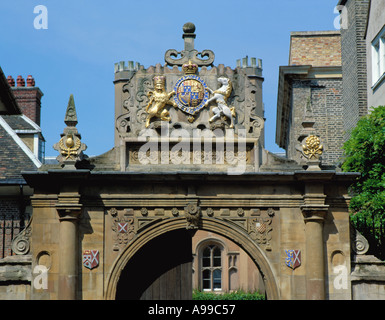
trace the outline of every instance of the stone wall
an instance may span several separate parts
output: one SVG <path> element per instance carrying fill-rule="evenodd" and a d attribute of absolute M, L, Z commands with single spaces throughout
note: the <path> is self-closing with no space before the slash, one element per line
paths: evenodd
<path fill-rule="evenodd" d="M 0 260 L 0 300 L 30 300 L 31 284 L 32 275 L 31 268 L 31 256 L 27 255 L 25 256 L 14 256 L 5 258 Z"/>

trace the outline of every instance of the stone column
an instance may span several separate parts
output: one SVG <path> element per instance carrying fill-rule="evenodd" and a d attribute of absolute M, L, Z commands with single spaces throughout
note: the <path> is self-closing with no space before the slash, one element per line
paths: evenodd
<path fill-rule="evenodd" d="M 59 216 L 60 224 L 59 233 L 60 231 L 59 258 L 59 277 L 58 300 L 77 300 L 77 287 L 79 255 L 78 248 L 78 222 L 81 210 L 81 205 L 79 202 L 80 197 L 78 194 L 64 195 L 60 194 L 58 204 L 56 205 Z"/>
<path fill-rule="evenodd" d="M 306 238 L 306 298 L 309 300 L 325 300 L 325 269 L 324 252 L 323 229 L 324 220 L 328 210 L 328 206 L 322 206 L 318 207 L 310 206 L 304 206 L 301 208 L 304 217 Z"/>

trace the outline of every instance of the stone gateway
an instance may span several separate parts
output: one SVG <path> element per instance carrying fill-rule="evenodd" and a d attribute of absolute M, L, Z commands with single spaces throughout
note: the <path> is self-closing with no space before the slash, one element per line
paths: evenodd
<path fill-rule="evenodd" d="M 195 26 L 189 22 L 183 27 L 184 51 L 171 50 L 166 52 L 164 65 L 159 64 L 145 68 L 137 63 L 118 63 L 115 67 L 115 147 L 105 154 L 95 157 L 85 155 L 87 137 L 82 137 L 76 128 L 77 120 L 74 99 L 70 98 L 64 130 L 56 147 L 59 153 L 57 164 L 44 165 L 37 171 L 24 171 L 23 176 L 34 191 L 31 201 L 33 209 L 31 247 L 32 267 L 43 265 L 47 268 L 48 288 L 31 287 L 32 299 L 191 299 L 193 288 L 215 292 L 232 291 L 243 287 L 261 290 L 268 299 L 351 299 L 351 286 L 333 285 L 342 281 L 350 282 L 351 248 L 348 187 L 358 175 L 354 173 L 342 173 L 322 163 L 322 154 L 326 153 L 322 135 L 310 129 L 293 159 L 277 156 L 264 149 L 264 114 L 262 94 L 262 62 L 254 58 L 240 60 L 235 69 L 214 64 L 215 56 L 211 50 L 197 51 L 194 46 Z M 157 308 L 148 312 L 179 315 L 181 310 Z"/>

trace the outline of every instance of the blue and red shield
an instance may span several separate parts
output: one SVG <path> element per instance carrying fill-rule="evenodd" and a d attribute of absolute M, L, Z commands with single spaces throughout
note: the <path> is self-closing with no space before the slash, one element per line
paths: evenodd
<path fill-rule="evenodd" d="M 204 106 L 208 99 L 208 95 L 207 86 L 205 82 L 199 77 L 195 75 L 186 75 L 179 79 L 175 85 L 174 89 L 175 93 L 174 100 L 177 105 L 179 109 L 191 115 L 193 115 L 201 110 Z"/>
<path fill-rule="evenodd" d="M 301 265 L 301 251 L 299 250 L 289 249 L 291 250 L 285 250 L 286 255 L 287 255 L 285 259 L 285 264 L 289 267 L 293 269 L 293 270 Z"/>

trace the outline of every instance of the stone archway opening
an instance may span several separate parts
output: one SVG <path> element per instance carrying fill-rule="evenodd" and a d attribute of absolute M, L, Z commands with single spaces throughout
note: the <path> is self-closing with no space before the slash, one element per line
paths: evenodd
<path fill-rule="evenodd" d="M 150 227 L 138 236 L 122 253 L 113 266 L 106 287 L 106 299 L 158 299 L 156 298 L 169 300 L 174 299 L 191 299 L 192 291 L 192 249 L 191 230 L 186 230 L 186 220 L 182 218 L 165 220 Z M 210 231 L 232 240 L 241 247 L 258 267 L 264 282 L 267 298 L 273 300 L 279 300 L 278 288 L 275 276 L 268 260 L 261 249 L 251 240 L 247 234 L 222 221 L 203 218 L 201 230 Z M 184 285 L 186 289 L 184 293 L 176 288 L 184 276 Z M 167 283 L 169 289 L 159 289 L 160 283 Z M 171 293 L 174 289 L 179 294 Z"/>
<path fill-rule="evenodd" d="M 116 291 L 116 300 L 191 300 L 192 296 L 192 259 L 191 244 L 192 238 L 190 234 L 187 230 L 179 229 L 162 234 L 148 242 L 141 248 L 135 254 L 128 262 L 122 271 L 118 283 Z"/>

